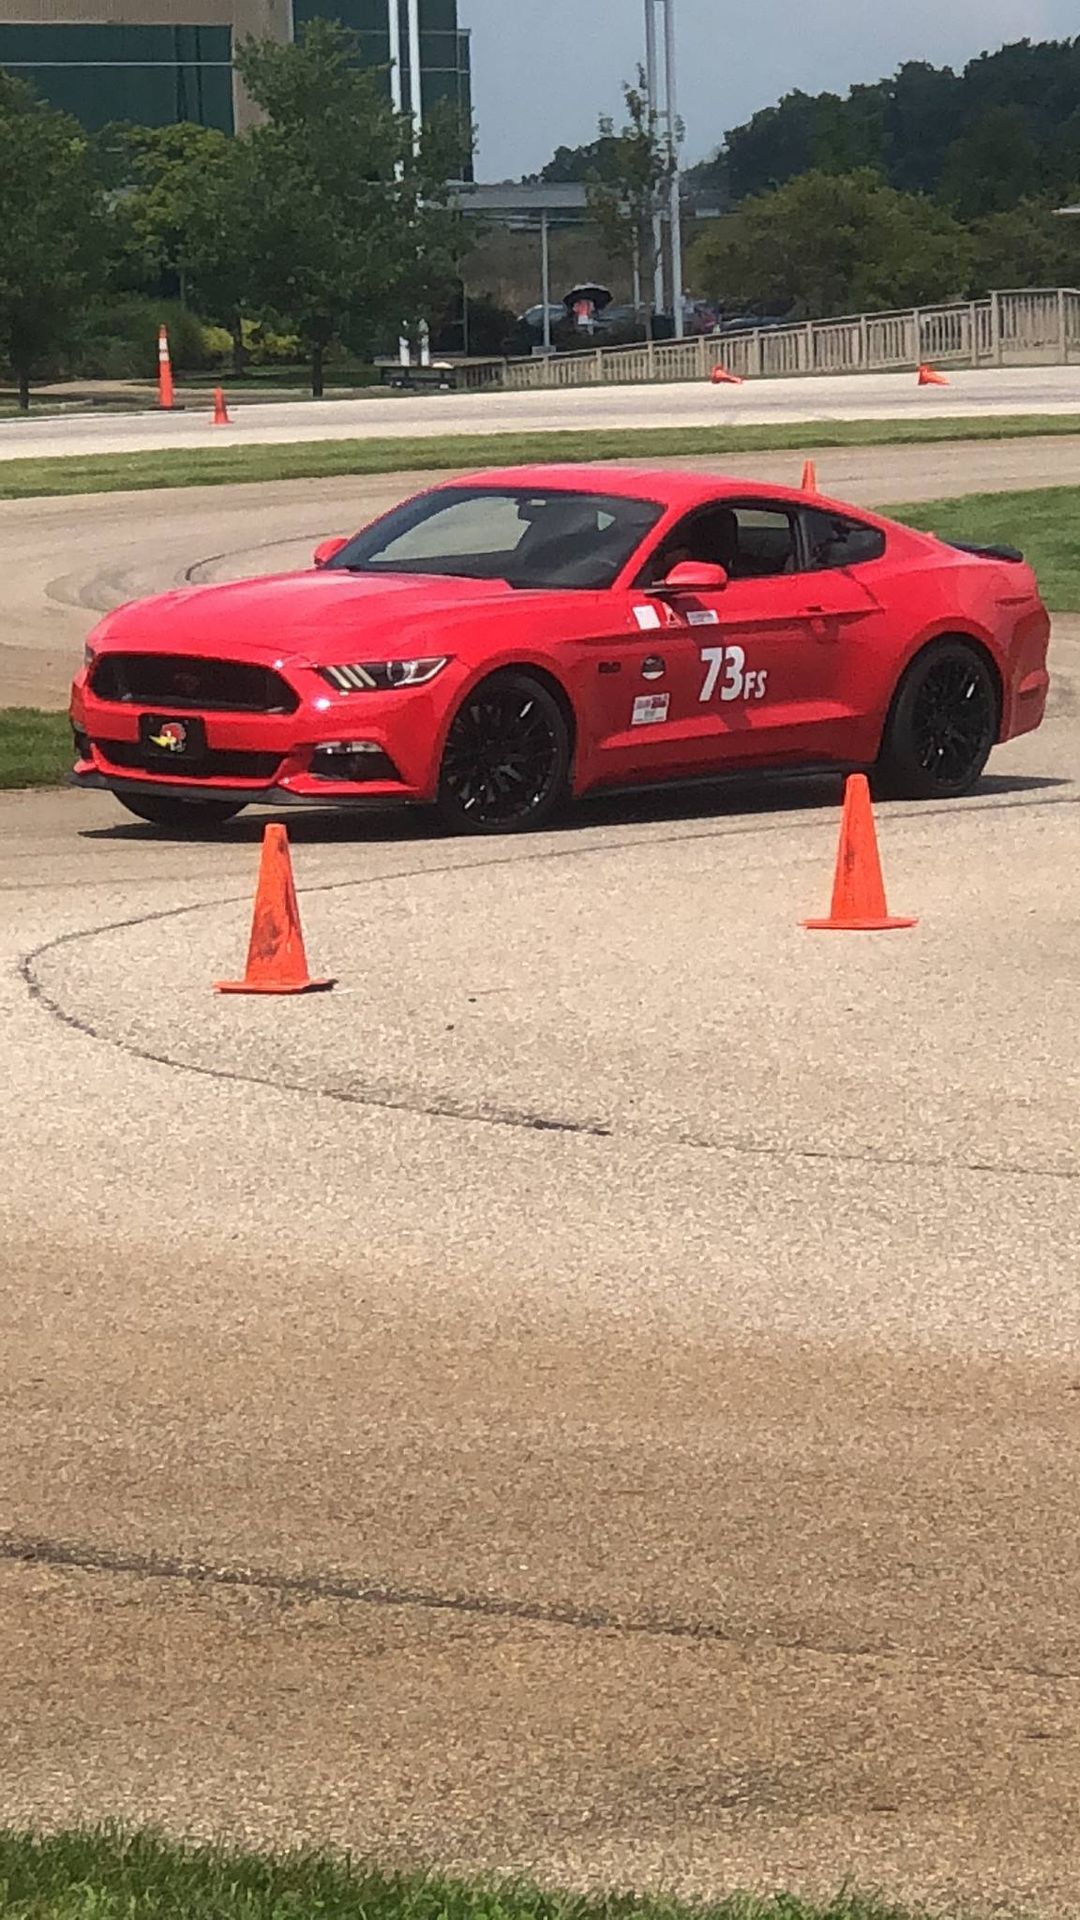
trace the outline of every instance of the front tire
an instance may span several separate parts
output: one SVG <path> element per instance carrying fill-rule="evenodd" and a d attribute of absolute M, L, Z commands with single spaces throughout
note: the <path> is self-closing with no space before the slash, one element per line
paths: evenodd
<path fill-rule="evenodd" d="M 114 796 L 126 810 L 144 822 L 180 833 L 198 834 L 201 830 L 213 830 L 223 825 L 240 813 L 244 803 L 187 800 L 168 795 L 127 795 L 114 791 Z"/>
<path fill-rule="evenodd" d="M 545 684 L 528 673 L 510 670 L 496 673 L 476 687 L 457 710 L 448 732 L 440 773 L 437 807 L 442 824 L 451 831 L 487 834 L 537 829 L 549 823 L 567 799 L 572 752 L 570 727 L 559 702 Z"/>
<path fill-rule="evenodd" d="M 881 792 L 895 798 L 950 799 L 969 793 L 978 782 L 997 737 L 999 724 L 999 691 L 994 672 L 985 656 L 967 641 L 945 639 L 930 646 L 912 662 L 898 688 L 888 720 L 876 772 L 876 784 Z"/>

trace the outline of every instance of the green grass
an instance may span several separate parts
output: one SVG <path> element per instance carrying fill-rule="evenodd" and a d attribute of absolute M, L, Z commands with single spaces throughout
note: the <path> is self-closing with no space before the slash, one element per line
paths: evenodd
<path fill-rule="evenodd" d="M 913 1912 L 844 1893 L 822 1906 L 783 1895 L 762 1900 L 742 1895 L 693 1908 L 665 1898 L 648 1899 L 622 1894 L 589 1897 L 539 1890 L 529 1885 L 489 1882 L 472 1884 L 434 1877 L 390 1874 L 341 1857 L 310 1852 L 270 1855 L 217 1846 L 179 1846 L 154 1835 L 106 1827 L 47 1836 L 0 1829 L 0 1915 L 3 1920 L 914 1920 Z"/>
<path fill-rule="evenodd" d="M 887 509 L 891 516 L 943 536 L 990 544 L 1002 542 L 1021 548 L 1035 571 L 1044 600 L 1055 612 L 1080 612 L 1080 488 L 1058 487 L 1031 491 L 978 494 Z"/>
<path fill-rule="evenodd" d="M 0 499 L 386 473 L 402 470 L 439 470 L 551 460 L 570 461 L 628 458 L 666 458 L 682 454 L 715 456 L 772 450 L 813 451 L 842 447 L 1080 435 L 1080 419 L 1045 416 L 964 419 L 943 417 L 925 421 L 811 422 L 804 425 L 610 430 L 586 434 L 576 430 L 521 434 L 429 436 L 397 439 L 376 438 L 261 446 L 239 446 L 116 454 L 0 459 Z"/>
<path fill-rule="evenodd" d="M 62 784 L 72 765 L 72 736 L 66 713 L 26 708 L 0 709 L 0 789 L 15 789 L 38 786 L 56 786 Z"/>

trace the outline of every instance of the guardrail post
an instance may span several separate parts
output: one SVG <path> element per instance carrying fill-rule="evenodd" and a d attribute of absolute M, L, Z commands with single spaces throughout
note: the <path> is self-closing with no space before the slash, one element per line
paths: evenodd
<path fill-rule="evenodd" d="M 994 364 L 1000 367 L 1003 363 L 1003 349 L 1001 315 L 1001 294 L 995 290 L 990 295 L 991 329 L 991 353 Z"/>
<path fill-rule="evenodd" d="M 808 373 L 813 373 L 815 366 L 815 344 L 814 325 L 813 321 L 807 321 L 805 333 L 806 341 L 806 369 Z"/>
<path fill-rule="evenodd" d="M 596 376 L 598 381 L 602 383 L 604 379 L 604 370 L 603 351 L 602 347 L 598 346 L 594 349 Z"/>
<path fill-rule="evenodd" d="M 865 313 L 859 316 L 859 360 L 860 370 L 868 370 L 869 354 L 869 327 L 867 317 Z"/>
<path fill-rule="evenodd" d="M 977 304 L 974 300 L 969 303 L 968 325 L 969 327 L 970 355 L 973 366 L 977 367 L 979 363 L 979 350 Z"/>
<path fill-rule="evenodd" d="M 764 335 L 761 329 L 756 329 L 753 336 L 755 373 L 759 378 L 764 376 Z"/>
<path fill-rule="evenodd" d="M 920 308 L 916 307 L 912 311 L 913 343 L 913 358 L 916 365 L 921 365 L 924 359 L 922 333 L 922 313 Z"/>
<path fill-rule="evenodd" d="M 656 363 L 655 340 L 650 333 L 647 342 L 646 355 L 649 381 L 653 381 L 656 377 Z"/>
<path fill-rule="evenodd" d="M 1067 365 L 1069 361 L 1069 354 L 1065 295 L 1063 287 L 1057 290 L 1058 324 L 1059 348 L 1061 363 Z"/>

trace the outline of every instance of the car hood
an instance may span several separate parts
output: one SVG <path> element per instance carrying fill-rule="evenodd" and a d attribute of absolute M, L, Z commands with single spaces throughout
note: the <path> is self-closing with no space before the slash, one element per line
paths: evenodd
<path fill-rule="evenodd" d="M 323 568 L 225 584 L 183 588 L 120 607 L 103 621 L 92 638 L 94 645 L 136 647 L 141 651 L 191 651 L 235 658 L 303 658 L 316 663 L 346 660 L 358 642 L 368 649 L 380 635 L 397 648 L 428 636 L 437 641 L 442 628 L 478 608 L 491 608 L 516 594 L 505 582 L 402 575 L 376 577 Z"/>

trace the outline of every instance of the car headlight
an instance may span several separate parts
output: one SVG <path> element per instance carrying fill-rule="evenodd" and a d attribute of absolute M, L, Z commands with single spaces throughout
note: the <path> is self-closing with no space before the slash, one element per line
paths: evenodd
<path fill-rule="evenodd" d="M 338 691 L 345 692 L 394 689 L 422 685 L 430 681 L 448 664 L 450 656 L 430 656 L 420 658 L 358 663 L 339 666 L 320 667 L 318 671 L 325 681 Z"/>

